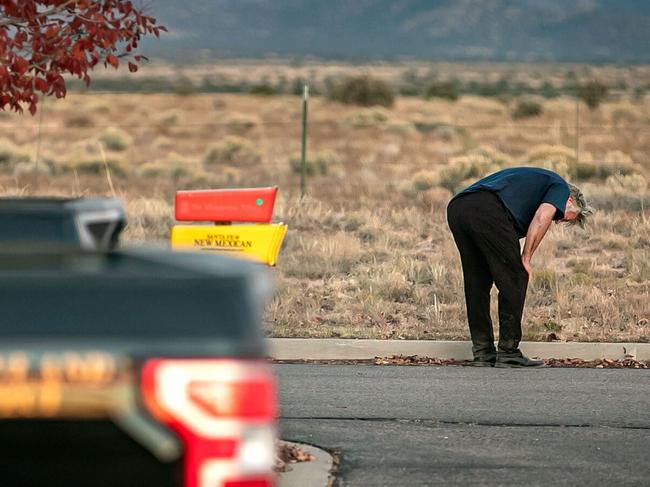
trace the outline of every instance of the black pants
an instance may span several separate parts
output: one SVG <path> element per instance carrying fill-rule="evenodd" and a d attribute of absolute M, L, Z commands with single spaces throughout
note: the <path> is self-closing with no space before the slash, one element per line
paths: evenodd
<path fill-rule="evenodd" d="M 499 341 L 498 346 L 501 351 L 510 352 L 517 350 L 521 337 L 521 322 L 528 280 L 528 275 L 521 261 L 519 241 L 512 217 L 495 194 L 487 191 L 482 191 L 461 196 L 450 203 L 447 210 L 448 223 L 461 256 L 468 321 L 473 345 L 474 356 L 494 355 L 494 340 L 493 329 L 490 313 L 490 291 L 494 283 L 498 291 Z"/>

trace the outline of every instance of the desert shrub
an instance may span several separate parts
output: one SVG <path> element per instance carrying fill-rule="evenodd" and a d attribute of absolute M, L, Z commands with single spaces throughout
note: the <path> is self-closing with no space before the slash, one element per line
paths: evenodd
<path fill-rule="evenodd" d="M 590 184 L 583 189 L 592 201 L 594 206 L 599 209 L 610 210 L 620 209 L 635 212 L 644 211 L 647 206 L 648 192 L 648 181 L 640 174 L 632 174 L 628 175 L 614 175 L 607 178 L 604 185 L 600 184 L 597 186 Z"/>
<path fill-rule="evenodd" d="M 357 128 L 362 128 L 379 127 L 385 125 L 389 118 L 386 110 L 381 108 L 376 107 L 374 108 L 366 109 L 355 112 L 345 117 L 344 122 L 347 125 Z"/>
<path fill-rule="evenodd" d="M 222 122 L 228 127 L 235 130 L 249 130 L 255 127 L 259 122 L 257 118 L 252 116 L 238 113 L 232 113 L 223 118 Z"/>
<path fill-rule="evenodd" d="M 441 169 L 438 176 L 437 185 L 446 189 L 454 193 L 471 183 L 475 180 L 509 165 L 512 163 L 511 159 L 503 153 L 489 146 L 481 146 L 470 151 L 465 155 L 452 158 L 448 164 Z"/>
<path fill-rule="evenodd" d="M 570 175 L 573 179 L 584 180 L 594 179 L 603 181 L 612 176 L 631 176 L 639 173 L 640 169 L 636 165 L 627 163 L 609 162 L 602 163 L 592 162 L 580 162 L 570 169 Z"/>
<path fill-rule="evenodd" d="M 214 110 L 219 111 L 226 109 L 227 105 L 227 101 L 220 97 L 215 97 L 213 100 L 212 105 Z"/>
<path fill-rule="evenodd" d="M 249 91 L 249 93 L 253 95 L 264 96 L 272 96 L 277 94 L 275 89 L 272 85 L 267 82 L 263 82 L 252 85 Z"/>
<path fill-rule="evenodd" d="M 174 147 L 175 141 L 169 137 L 163 136 L 158 136 L 152 141 L 151 146 L 155 149 L 163 151 L 167 151 L 172 149 Z"/>
<path fill-rule="evenodd" d="M 461 156 L 452 159 L 448 165 L 441 169 L 438 179 L 438 185 L 454 193 L 461 189 L 464 182 L 471 178 L 476 179 L 483 176 L 490 171 L 482 170 L 482 166 L 485 166 L 490 162 L 486 160 L 476 160 L 476 158 L 471 158 L 467 156 Z"/>
<path fill-rule="evenodd" d="M 197 88 L 191 80 L 185 77 L 180 77 L 182 78 L 177 79 L 174 84 L 173 91 L 176 95 L 183 96 L 188 96 L 197 93 Z"/>
<path fill-rule="evenodd" d="M 561 324 L 554 320 L 551 319 L 546 321 L 543 324 L 544 329 L 549 332 L 553 332 L 557 333 L 561 332 L 563 328 Z"/>
<path fill-rule="evenodd" d="M 391 119 L 386 125 L 386 130 L 393 133 L 404 134 L 408 134 L 413 132 L 416 130 L 413 124 L 409 120 Z"/>
<path fill-rule="evenodd" d="M 81 174 L 102 175 L 106 175 L 106 167 L 107 165 L 111 175 L 122 177 L 126 176 L 128 172 L 124 163 L 120 159 L 109 158 L 104 161 L 104 159 L 100 157 L 94 157 L 88 156 L 77 159 L 73 159 L 61 164 L 61 169 L 65 171 L 75 171 Z"/>
<path fill-rule="evenodd" d="M 364 106 L 373 106 L 378 105 L 386 107 L 390 107 L 394 104 L 395 95 L 391 86 L 385 82 L 367 75 L 361 75 L 363 76 L 349 77 L 339 82 L 332 83 L 329 88 L 328 93 L 328 97 L 333 100 L 346 104 L 350 104 Z"/>
<path fill-rule="evenodd" d="M 468 151 L 468 155 L 477 156 L 483 156 L 491 161 L 491 165 L 496 166 L 500 168 L 505 166 L 512 165 L 513 161 L 511 157 L 495 148 L 491 146 L 487 145 L 482 145 Z"/>
<path fill-rule="evenodd" d="M 516 86 L 510 83 L 508 79 L 502 78 L 492 82 L 487 82 L 471 81 L 463 87 L 463 91 L 467 93 L 477 95 L 483 97 L 500 97 L 502 98 L 517 95 L 524 91 L 530 91 L 527 87 Z"/>
<path fill-rule="evenodd" d="M 630 175 L 635 173 L 635 170 L 633 166 L 625 164 L 613 163 L 608 162 L 602 163 L 590 161 L 581 161 L 579 162 L 575 162 L 567 168 L 569 177 L 575 180 L 598 180 L 603 181 L 613 175 Z"/>
<path fill-rule="evenodd" d="M 404 96 L 412 97 L 413 96 L 420 96 L 422 93 L 422 88 L 416 85 L 407 83 L 400 83 L 398 87 L 398 91 L 399 95 Z"/>
<path fill-rule="evenodd" d="M 242 178 L 242 174 L 241 170 L 235 167 L 227 166 L 221 170 L 220 176 L 227 186 L 228 185 L 239 184 Z"/>
<path fill-rule="evenodd" d="M 374 270 L 369 280 L 369 286 L 377 295 L 385 300 L 401 303 L 411 301 L 413 297 L 413 293 L 415 288 L 413 284 L 409 282 L 404 274 L 396 269 L 391 269 L 391 265 L 385 265 Z"/>
<path fill-rule="evenodd" d="M 438 177 L 437 184 L 442 187 L 454 193 L 466 186 L 469 181 L 478 179 L 500 168 L 493 164 L 491 160 L 483 156 L 477 155 L 468 155 L 453 158 L 448 165 L 442 168 Z"/>
<path fill-rule="evenodd" d="M 604 157 L 605 163 L 601 164 L 601 168 L 599 173 L 600 179 L 606 179 L 611 176 L 615 175 L 624 176 L 629 176 L 643 173 L 642 167 L 634 162 L 631 156 L 619 150 L 613 150 L 606 153 Z"/>
<path fill-rule="evenodd" d="M 113 151 L 124 151 L 133 144 L 133 138 L 128 133 L 120 129 L 114 128 L 110 128 L 103 132 L 99 137 L 99 141 L 103 144 L 106 149 Z"/>
<path fill-rule="evenodd" d="M 643 194 L 646 190 L 648 186 L 648 183 L 644 176 L 637 174 L 630 175 L 616 175 L 608 177 L 605 183 L 606 187 L 621 193 L 626 192 L 637 196 Z"/>
<path fill-rule="evenodd" d="M 576 168 L 575 150 L 566 146 L 558 145 L 540 145 L 532 147 L 524 158 L 524 162 L 529 165 L 546 168 L 552 170 L 566 178 L 573 178 Z"/>
<path fill-rule="evenodd" d="M 51 175 L 60 172 L 60 167 L 58 162 L 53 158 L 47 155 L 41 158 L 38 162 L 32 160 L 15 163 L 13 170 L 14 175 L 30 174 Z"/>
<path fill-rule="evenodd" d="M 512 118 L 516 120 L 534 117 L 541 115 L 542 111 L 542 105 L 536 101 L 530 100 L 520 100 L 512 114 Z"/>
<path fill-rule="evenodd" d="M 575 150 L 569 147 L 560 145 L 548 145 L 544 144 L 542 145 L 538 145 L 531 148 L 526 155 L 525 158 L 528 163 L 533 163 L 555 157 L 560 157 L 565 160 L 575 160 Z"/>
<path fill-rule="evenodd" d="M 66 120 L 66 124 L 71 127 L 77 128 L 92 127 L 95 125 L 93 117 L 88 114 L 76 114 L 70 117 Z"/>
<path fill-rule="evenodd" d="M 426 79 L 418 74 L 417 70 L 413 68 L 407 68 L 401 75 L 399 85 L 399 94 L 405 96 L 419 96 L 424 94 L 424 91 Z"/>
<path fill-rule="evenodd" d="M 634 162 L 631 156 L 619 150 L 611 150 L 606 153 L 604 157 L 605 161 L 606 161 L 623 165 L 633 166 Z"/>
<path fill-rule="evenodd" d="M 183 120 L 182 114 L 178 111 L 174 110 L 170 110 L 165 112 L 161 113 L 159 120 L 159 124 L 164 128 L 176 126 L 182 124 Z"/>
<path fill-rule="evenodd" d="M 419 132 L 432 135 L 446 141 L 450 141 L 463 132 L 456 126 L 442 122 L 422 120 L 413 121 L 413 125 Z"/>
<path fill-rule="evenodd" d="M 572 259 L 567 261 L 567 265 L 571 268 L 573 273 L 578 273 L 589 274 L 593 268 L 593 262 L 588 259 L 582 259 L 576 258 L 578 259 Z"/>
<path fill-rule="evenodd" d="M 555 87 L 551 82 L 545 81 L 539 89 L 537 90 L 539 95 L 547 99 L 552 98 L 557 98 L 560 94 L 560 90 Z"/>
<path fill-rule="evenodd" d="M 608 87 L 596 79 L 577 86 L 577 94 L 578 98 L 585 102 L 591 110 L 595 109 L 607 98 L 608 92 Z"/>
<path fill-rule="evenodd" d="M 632 160 L 628 155 L 618 151 L 608 152 L 605 156 L 606 162 L 594 162 L 589 154 L 585 154 L 585 160 L 576 161 L 574 149 L 564 146 L 539 145 L 532 148 L 525 158 L 525 162 L 531 165 L 548 168 L 567 178 L 574 180 L 598 180 L 603 181 L 613 175 L 629 175 L 640 173 L 641 169 Z"/>
<path fill-rule="evenodd" d="M 414 174 L 412 180 L 413 188 L 417 191 L 425 191 L 437 185 L 438 179 L 438 172 L 431 170 L 421 170 Z"/>
<path fill-rule="evenodd" d="M 340 164 L 340 157 L 335 152 L 326 150 L 313 153 L 314 154 L 308 156 L 305 162 L 306 175 L 312 176 L 317 174 L 326 175 L 333 166 Z M 301 156 L 294 156 L 289 160 L 289 164 L 293 172 L 300 174 L 302 169 Z"/>
<path fill-rule="evenodd" d="M 149 163 L 145 163 L 138 167 L 136 173 L 140 176 L 146 178 L 157 178 L 168 175 L 168 169 L 167 165 L 161 162 L 151 162 Z"/>
<path fill-rule="evenodd" d="M 405 257 L 397 259 L 396 266 L 405 276 L 408 281 L 416 285 L 435 285 L 442 284 L 446 276 L 447 270 L 444 265 L 434 261 Z"/>
<path fill-rule="evenodd" d="M 448 204 L 452 197 L 452 193 L 447 189 L 440 187 L 431 187 L 431 188 L 418 193 L 416 200 L 426 208 L 438 213 L 438 215 L 444 215 L 444 210 Z"/>
<path fill-rule="evenodd" d="M 294 78 L 291 82 L 291 84 L 289 90 L 289 94 L 297 96 L 302 96 L 304 92 L 304 90 L 305 80 L 301 78 Z"/>
<path fill-rule="evenodd" d="M 103 145 L 96 139 L 91 138 L 89 139 L 80 139 L 70 144 L 65 154 L 67 158 L 78 159 L 89 157 L 102 157 Z"/>
<path fill-rule="evenodd" d="M 573 162 L 570 167 L 568 171 L 567 171 L 572 178 L 578 180 L 585 180 L 594 179 L 598 178 L 599 172 L 599 168 L 597 165 L 590 162 Z"/>
<path fill-rule="evenodd" d="M 152 178 L 167 177 L 176 180 L 192 176 L 194 172 L 187 162 L 179 158 L 174 158 L 172 154 L 167 160 L 147 163 L 143 164 L 138 168 L 137 173 L 140 176 L 146 178 Z"/>
<path fill-rule="evenodd" d="M 577 272 L 569 277 L 569 282 L 571 286 L 593 286 L 594 278 L 590 275 L 586 273 L 582 272 Z"/>
<path fill-rule="evenodd" d="M 459 98 L 459 88 L 458 83 L 447 81 L 445 82 L 433 82 L 426 88 L 425 93 L 425 98 L 440 98 L 449 100 L 454 101 Z"/>
<path fill-rule="evenodd" d="M 637 123 L 640 118 L 642 118 L 642 114 L 628 107 L 621 107 L 613 110 L 611 114 L 611 120 L 614 125 L 619 125 L 632 124 Z"/>
<path fill-rule="evenodd" d="M 32 161 L 26 162 L 20 162 L 14 165 L 13 170 L 13 175 L 18 176 L 29 174 L 50 175 L 53 173 L 52 169 L 49 165 L 42 162 L 37 163 Z"/>
<path fill-rule="evenodd" d="M 4 139 L 0 139 L 0 168 L 12 166 L 17 163 L 29 161 L 30 157 L 26 151 L 16 145 L 8 139 L 2 138 Z"/>
<path fill-rule="evenodd" d="M 203 163 L 206 167 L 222 165 L 241 166 L 249 166 L 259 163 L 261 159 L 260 151 L 256 149 L 252 143 L 246 139 L 234 136 L 228 136 L 221 141 L 209 147 L 203 159 Z"/>
<path fill-rule="evenodd" d="M 537 290 L 541 290 L 547 292 L 553 291 L 556 285 L 557 281 L 556 273 L 554 269 L 550 268 L 544 268 L 533 271 L 533 288 Z"/>

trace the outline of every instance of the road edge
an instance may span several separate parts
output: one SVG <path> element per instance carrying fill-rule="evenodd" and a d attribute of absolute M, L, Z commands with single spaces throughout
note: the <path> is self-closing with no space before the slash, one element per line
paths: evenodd
<path fill-rule="evenodd" d="M 266 338 L 269 357 L 276 360 L 354 360 L 397 355 L 432 357 L 443 359 L 467 360 L 472 358 L 470 341 L 387 340 L 355 339 L 275 338 Z M 520 347 L 525 355 L 547 359 L 577 359 L 586 360 L 609 359 L 613 360 L 632 359 L 642 361 L 650 360 L 650 343 L 607 343 L 585 342 L 521 342 Z"/>

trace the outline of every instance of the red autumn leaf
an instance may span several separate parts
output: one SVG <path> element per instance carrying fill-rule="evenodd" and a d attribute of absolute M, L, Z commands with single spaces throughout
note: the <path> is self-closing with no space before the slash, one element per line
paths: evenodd
<path fill-rule="evenodd" d="M 83 46 L 81 42 L 77 42 L 74 46 L 72 50 L 72 55 L 75 59 L 79 60 L 83 60 L 85 57 L 85 53 L 83 49 Z"/>
<path fill-rule="evenodd" d="M 21 57 L 16 57 L 13 63 L 12 68 L 13 71 L 18 74 L 21 75 L 25 74 L 29 68 L 29 64 L 27 60 Z"/>
<path fill-rule="evenodd" d="M 54 26 L 51 26 L 46 30 L 45 35 L 47 39 L 51 39 L 55 37 L 57 34 L 59 30 L 59 28 L 60 27 L 52 25 Z"/>
<path fill-rule="evenodd" d="M 129 62 L 128 65 L 129 71 L 132 72 L 136 72 L 138 69 L 138 65 L 135 64 L 131 62 Z"/>
<path fill-rule="evenodd" d="M 49 88 L 49 86 L 48 82 L 44 79 L 40 78 L 36 78 L 34 84 L 35 84 L 35 88 L 43 93 L 47 92 Z"/>
<path fill-rule="evenodd" d="M 106 58 L 106 62 L 115 68 L 118 68 L 119 62 L 117 58 L 113 55 L 108 55 Z"/>

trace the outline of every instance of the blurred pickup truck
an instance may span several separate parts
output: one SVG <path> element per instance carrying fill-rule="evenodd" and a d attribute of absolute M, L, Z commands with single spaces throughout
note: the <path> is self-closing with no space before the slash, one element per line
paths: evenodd
<path fill-rule="evenodd" d="M 116 250 L 119 232 L 125 225 L 124 212 L 118 200 L 0 199 L 0 485 L 10 487 L 35 486 L 149 487 L 266 487 L 275 485 L 273 465 L 277 407 L 276 383 L 265 358 L 260 312 L 269 284 L 262 267 L 224 257 L 148 249 Z"/>

